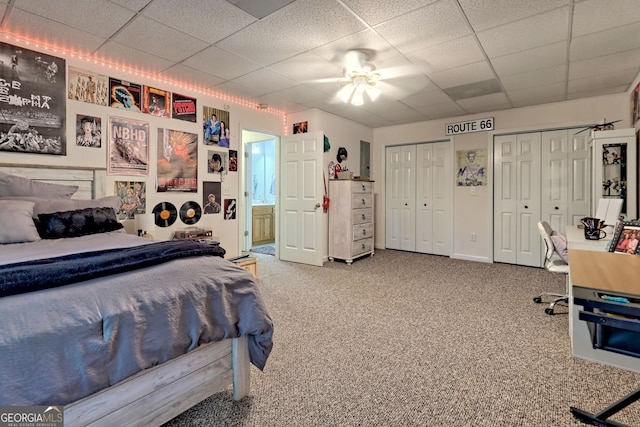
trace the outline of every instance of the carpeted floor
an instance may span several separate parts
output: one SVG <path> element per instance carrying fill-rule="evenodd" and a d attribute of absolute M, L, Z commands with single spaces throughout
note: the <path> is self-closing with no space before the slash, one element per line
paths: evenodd
<path fill-rule="evenodd" d="M 274 349 L 263 373 L 252 367 L 251 395 L 238 402 L 232 401 L 230 389 L 220 392 L 168 423 L 166 427 L 195 426 L 581 426 L 568 411 L 572 405 L 595 413 L 640 386 L 640 375 L 572 357 L 569 337 L 567 309 L 559 306 L 554 317 L 544 314 L 545 305 L 534 304 L 532 297 L 542 291 L 564 291 L 564 277 L 540 269 L 498 264 L 488 264 L 382 249 L 350 266 L 337 262 L 325 264 L 323 268 L 279 261 L 274 257 L 258 254 L 261 288 L 275 326 Z M 612 419 L 633 426 L 640 426 L 640 403 L 635 404 Z"/>
<path fill-rule="evenodd" d="M 251 252 L 263 254 L 275 256 L 275 246 L 273 245 L 262 245 L 264 246 L 259 246 L 251 248 L 250 251 Z"/>

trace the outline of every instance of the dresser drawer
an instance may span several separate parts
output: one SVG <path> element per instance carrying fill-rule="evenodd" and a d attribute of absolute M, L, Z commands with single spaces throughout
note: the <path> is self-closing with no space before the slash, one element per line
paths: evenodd
<path fill-rule="evenodd" d="M 368 223 L 372 222 L 373 216 L 373 212 L 371 208 L 367 208 L 363 209 L 354 209 L 352 212 L 352 224 L 357 224 Z"/>
<path fill-rule="evenodd" d="M 353 239 L 354 241 L 367 238 L 373 238 L 373 231 L 374 227 L 372 223 L 368 223 L 366 224 L 359 224 L 353 226 Z"/>
<path fill-rule="evenodd" d="M 354 257 L 360 254 L 372 251 L 373 247 L 373 237 L 369 238 L 360 240 L 353 242 L 352 247 L 352 251 L 351 255 Z"/>
<path fill-rule="evenodd" d="M 352 209 L 363 208 L 373 207 L 373 195 L 370 193 L 361 193 L 357 194 L 352 194 Z"/>
<path fill-rule="evenodd" d="M 373 191 L 373 182 L 365 181 L 352 181 L 352 183 L 351 187 L 352 193 L 372 193 Z"/>

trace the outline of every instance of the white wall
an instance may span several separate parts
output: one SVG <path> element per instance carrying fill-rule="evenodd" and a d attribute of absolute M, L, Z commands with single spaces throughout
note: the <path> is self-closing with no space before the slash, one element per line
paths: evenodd
<path fill-rule="evenodd" d="M 495 117 L 494 131 L 465 134 L 452 137 L 454 159 L 456 150 L 466 150 L 474 148 L 486 148 L 491 154 L 493 134 L 498 134 L 585 125 L 599 122 L 603 119 L 623 121 L 616 124 L 616 128 L 625 128 L 630 126 L 629 95 L 621 94 L 571 101 L 485 113 L 374 129 L 372 151 L 372 177 L 375 181 L 374 189 L 379 199 L 376 205 L 375 245 L 380 248 L 385 247 L 385 211 L 384 207 L 385 175 L 384 153 L 387 146 L 441 140 L 449 138 L 445 133 L 445 124 L 490 117 Z M 489 262 L 493 261 L 492 250 L 493 237 L 492 216 L 493 171 L 490 157 L 488 174 L 490 178 L 487 187 L 475 187 L 478 195 L 472 196 L 468 187 L 455 187 L 453 205 L 454 207 L 453 257 L 478 261 Z M 469 237 L 471 233 L 476 233 L 476 242 L 471 242 Z M 455 175 L 450 178 L 455 181 Z"/>
<path fill-rule="evenodd" d="M 202 206 L 202 181 L 216 181 L 219 175 L 207 174 L 207 151 L 213 147 L 202 144 L 202 107 L 207 106 L 222 110 L 228 109 L 230 114 L 229 128 L 231 132 L 230 149 L 237 150 L 240 163 L 237 172 L 226 173 L 222 186 L 222 198 L 236 198 L 238 203 L 243 203 L 243 198 L 239 197 L 239 188 L 242 170 L 241 128 L 276 135 L 282 135 L 284 131 L 284 124 L 282 115 L 254 108 L 241 100 L 227 99 L 206 95 L 201 92 L 172 84 L 117 71 L 112 68 L 101 67 L 91 62 L 85 62 L 72 58 L 66 58 L 68 66 L 91 71 L 197 98 L 197 124 L 174 119 L 164 118 L 71 100 L 67 100 L 66 132 L 67 136 L 67 155 L 63 156 L 2 152 L 0 161 L 4 163 L 75 166 L 106 168 L 107 162 L 108 116 L 126 117 L 149 122 L 150 126 L 150 142 L 149 175 L 145 177 L 125 176 L 108 176 L 106 194 L 114 194 L 114 182 L 121 180 L 134 180 L 147 181 L 147 209 L 149 213 L 158 202 L 171 202 L 178 210 L 185 201 L 196 201 Z M 197 193 L 156 193 L 157 128 L 162 128 L 197 133 L 199 137 L 198 150 L 198 178 L 199 184 Z M 239 255 L 240 251 L 240 220 L 224 220 L 223 214 L 204 215 L 195 226 L 211 227 L 229 256 Z M 103 144 L 101 148 L 79 147 L 75 145 L 75 123 L 77 114 L 96 116 L 102 118 Z M 157 240 L 171 239 L 174 230 L 187 227 L 178 219 L 171 227 L 157 228 L 151 232 Z M 237 215 L 242 215 L 243 209 L 241 205 L 237 207 Z M 33 46 L 22 46 L 34 50 Z"/>

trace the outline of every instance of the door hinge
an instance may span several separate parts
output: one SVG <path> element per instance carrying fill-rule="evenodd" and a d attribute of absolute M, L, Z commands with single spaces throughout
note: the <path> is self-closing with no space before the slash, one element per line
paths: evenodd
<path fill-rule="evenodd" d="M 247 158 L 249 157 L 249 152 L 247 151 L 244 152 L 244 157 Z"/>
<path fill-rule="evenodd" d="M 248 234 L 248 230 L 247 232 L 245 229 L 244 234 L 245 237 L 248 236 L 249 232 Z"/>

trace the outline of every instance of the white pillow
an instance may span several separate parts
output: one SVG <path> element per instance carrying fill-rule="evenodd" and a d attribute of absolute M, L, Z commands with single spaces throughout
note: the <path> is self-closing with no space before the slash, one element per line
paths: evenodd
<path fill-rule="evenodd" d="M 569 262 L 568 258 L 568 254 L 567 241 L 565 236 L 553 230 L 550 236 L 552 241 L 554 245 L 555 252 L 567 263 Z"/>
<path fill-rule="evenodd" d="M 21 177 L 0 172 L 0 197 L 9 196 L 21 196 L 42 197 L 68 199 L 78 190 L 78 186 L 55 184 L 36 181 Z"/>
<path fill-rule="evenodd" d="M 30 197 L 21 197 L 13 196 L 9 197 L 0 198 L 0 200 L 20 200 L 33 202 L 35 205 L 33 209 L 33 217 L 37 218 L 39 214 L 45 214 L 90 208 L 109 207 L 113 208 L 116 213 L 120 209 L 122 202 L 119 196 L 109 196 L 98 199 L 83 200 L 69 199 L 46 198 Z"/>
<path fill-rule="evenodd" d="M 30 201 L 14 200 L 0 200 L 0 218 L 3 218 L 0 222 L 0 244 L 21 243 L 41 240 L 33 219 L 33 210 L 35 203 Z"/>

